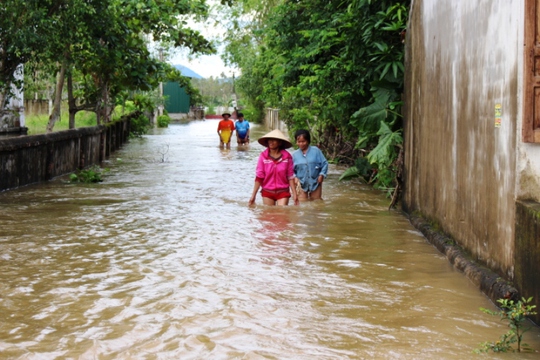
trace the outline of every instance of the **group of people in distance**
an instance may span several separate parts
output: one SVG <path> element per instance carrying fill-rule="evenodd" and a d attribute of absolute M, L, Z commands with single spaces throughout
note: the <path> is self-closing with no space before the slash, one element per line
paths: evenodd
<path fill-rule="evenodd" d="M 230 143 L 232 135 L 235 130 L 236 132 L 237 141 L 238 145 L 245 145 L 249 144 L 249 137 L 250 131 L 249 122 L 244 119 L 244 115 L 241 113 L 237 113 L 237 119 L 236 123 L 230 119 L 231 115 L 230 113 L 221 114 L 223 118 L 218 125 L 217 132 L 220 138 L 220 148 L 230 148 Z"/>
<path fill-rule="evenodd" d="M 328 162 L 319 148 L 311 145 L 311 137 L 309 131 L 301 129 L 295 132 L 295 139 L 298 149 L 292 154 L 285 149 L 292 148 L 292 143 L 280 130 L 276 129 L 259 138 L 258 142 L 266 148 L 260 155 L 257 163 L 255 180 L 252 194 L 249 200 L 249 206 L 254 205 L 257 194 L 260 190 L 264 205 L 288 205 L 291 196 L 295 205 L 298 205 L 301 200 L 317 200 L 322 199 L 322 184 L 328 173 Z M 241 112 L 237 114 L 238 121 L 235 123 L 230 119 L 230 113 L 223 113 L 223 119 L 219 122 L 217 131 L 220 138 L 220 148 L 229 148 L 232 134 L 236 129 L 237 142 L 239 146 L 249 144 L 249 136 L 250 132 L 249 123 Z"/>

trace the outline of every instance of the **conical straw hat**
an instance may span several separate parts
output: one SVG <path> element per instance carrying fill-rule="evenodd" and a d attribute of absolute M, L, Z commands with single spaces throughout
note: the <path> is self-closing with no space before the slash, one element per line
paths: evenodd
<path fill-rule="evenodd" d="M 268 139 L 277 139 L 282 141 L 282 148 L 285 149 L 292 147 L 292 144 L 290 140 L 278 129 L 277 129 L 270 132 L 258 139 L 258 142 L 262 145 L 266 147 L 268 147 Z"/>

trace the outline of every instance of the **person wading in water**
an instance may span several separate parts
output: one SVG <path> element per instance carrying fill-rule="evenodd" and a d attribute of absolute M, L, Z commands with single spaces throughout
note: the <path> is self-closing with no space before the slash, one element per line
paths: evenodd
<path fill-rule="evenodd" d="M 280 130 L 274 130 L 257 140 L 259 143 L 267 148 L 260 154 L 256 169 L 256 176 L 251 198 L 249 201 L 250 206 L 255 203 L 257 193 L 261 188 L 261 195 L 263 199 L 263 204 L 268 205 L 288 205 L 291 195 L 296 206 L 299 202 L 294 181 L 294 172 L 292 156 L 286 149 L 293 145 Z"/>
<path fill-rule="evenodd" d="M 223 113 L 222 115 L 223 119 L 218 124 L 217 132 L 220 138 L 220 149 L 225 147 L 229 149 L 230 147 L 230 143 L 233 131 L 235 130 L 234 122 L 230 119 L 231 113 Z"/>

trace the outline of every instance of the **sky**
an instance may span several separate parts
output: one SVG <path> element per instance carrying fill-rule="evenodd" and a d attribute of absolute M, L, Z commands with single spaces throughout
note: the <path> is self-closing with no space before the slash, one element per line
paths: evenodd
<path fill-rule="evenodd" d="M 228 77 L 232 77 L 233 73 L 237 76 L 239 75 L 239 70 L 234 68 L 226 67 L 221 58 L 221 53 L 223 52 L 223 48 L 218 48 L 218 54 L 214 55 L 207 55 L 196 58 L 190 59 L 187 50 L 177 50 L 168 61 L 171 65 L 183 65 L 189 68 L 205 78 L 214 77 L 220 77 L 223 72 Z M 220 25 L 222 23 L 214 20 L 220 15 L 210 16 L 210 19 L 204 23 L 188 22 L 191 29 L 197 30 L 209 40 L 220 40 L 220 36 L 225 33 L 225 28 Z M 212 5 L 216 3 L 216 0 L 211 0 L 207 2 Z M 213 6 L 211 12 L 215 12 L 216 8 Z"/>
<path fill-rule="evenodd" d="M 221 77 L 222 72 L 228 77 L 232 77 L 233 71 L 237 77 L 239 73 L 238 69 L 235 69 L 225 66 L 220 56 L 221 55 L 202 56 L 199 58 L 189 60 L 187 56 L 181 54 L 177 54 L 171 58 L 168 62 L 173 65 L 184 65 L 205 78 L 214 77 Z"/>

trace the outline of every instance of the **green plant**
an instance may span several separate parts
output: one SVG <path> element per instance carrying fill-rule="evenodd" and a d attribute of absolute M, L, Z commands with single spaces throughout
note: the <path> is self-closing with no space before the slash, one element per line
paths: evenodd
<path fill-rule="evenodd" d="M 171 119 L 168 115 L 160 115 L 157 119 L 157 126 L 161 128 L 169 127 L 168 126 L 169 124 Z"/>
<path fill-rule="evenodd" d="M 395 91 L 396 87 L 395 83 L 384 81 L 372 82 L 372 93 L 374 102 L 369 105 L 358 110 L 352 117 L 351 124 L 357 127 L 362 135 L 358 140 L 355 147 L 369 151 L 367 158 L 369 162 L 376 170 L 375 176 L 372 178 L 376 188 L 388 190 L 389 195 L 391 195 L 397 182 L 396 177 L 398 170 L 396 166 L 396 161 L 403 142 L 400 109 L 403 103 L 397 100 L 399 96 Z"/>
<path fill-rule="evenodd" d="M 95 126 L 97 125 L 97 121 L 95 112 L 85 111 L 79 111 L 75 116 L 76 124 L 81 124 L 83 126 Z"/>
<path fill-rule="evenodd" d="M 345 170 L 343 174 L 339 177 L 339 181 L 348 180 L 355 178 L 359 178 L 368 183 L 370 178 L 373 170 L 369 162 L 366 158 L 358 158 L 356 161 L 354 166 L 352 166 Z"/>
<path fill-rule="evenodd" d="M 70 174 L 70 182 L 92 183 L 103 182 L 102 175 L 110 170 L 106 168 L 104 170 L 98 166 L 93 166 L 89 168 L 82 170 L 78 170 L 77 172 Z"/>
<path fill-rule="evenodd" d="M 481 348 L 476 350 L 476 352 L 489 352 L 490 350 L 494 352 L 502 352 L 515 351 L 520 352 L 523 350 L 531 350 L 528 345 L 522 342 L 523 334 L 528 331 L 531 327 L 524 327 L 524 323 L 527 319 L 527 316 L 538 314 L 534 311 L 535 305 L 530 305 L 532 297 L 527 299 L 523 298 L 516 302 L 509 299 L 500 299 L 496 301 L 500 304 L 501 310 L 499 311 L 494 311 L 483 308 L 479 309 L 487 314 L 500 316 L 502 321 L 507 321 L 510 329 L 507 333 L 503 334 L 497 342 L 485 342 L 481 344 Z M 516 343 L 518 348 L 514 349 L 511 345 Z"/>
<path fill-rule="evenodd" d="M 137 117 L 133 117 L 131 120 L 131 124 L 130 137 L 140 137 L 145 134 L 146 134 L 150 126 L 150 123 L 148 118 L 142 114 L 141 114 Z"/>
<path fill-rule="evenodd" d="M 124 113 L 130 113 L 137 110 L 137 108 L 134 102 L 130 100 L 129 100 L 125 102 L 124 107 Z"/>
<path fill-rule="evenodd" d="M 249 121 L 251 123 L 261 123 L 264 118 L 264 114 L 260 113 L 259 110 L 251 106 L 247 106 L 249 107 L 243 108 L 242 107 L 241 111 L 244 115 L 245 119 Z"/>
<path fill-rule="evenodd" d="M 133 99 L 133 103 L 136 109 L 145 112 L 143 111 L 153 112 L 155 109 L 156 105 L 154 99 L 149 95 L 151 94 L 141 93 L 136 93 Z"/>

